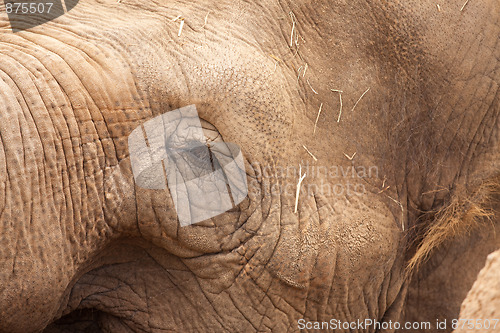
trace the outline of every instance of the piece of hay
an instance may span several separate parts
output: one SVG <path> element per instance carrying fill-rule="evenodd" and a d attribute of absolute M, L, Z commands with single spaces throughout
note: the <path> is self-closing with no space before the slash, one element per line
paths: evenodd
<path fill-rule="evenodd" d="M 303 176 L 301 173 L 301 166 L 299 163 L 299 180 L 298 180 L 296 193 L 295 204 L 294 213 L 297 213 L 299 197 L 300 195 L 300 190 L 302 182 L 306 176 L 306 174 L 305 172 Z"/>
<path fill-rule="evenodd" d="M 208 21 L 208 17 L 210 13 L 210 11 L 208 12 L 207 13 L 205 17 L 203 26 L 201 27 L 202 29 L 206 26 Z"/>
<path fill-rule="evenodd" d="M 392 186 L 388 186 L 384 188 L 377 193 L 378 194 L 380 194 L 384 192 L 390 188 Z"/>
<path fill-rule="evenodd" d="M 317 125 L 322 109 L 323 103 L 321 103 L 315 122 L 313 132 L 313 134 L 315 134 Z"/>
<path fill-rule="evenodd" d="M 351 112 L 353 112 L 356 107 L 361 100 L 371 88 L 368 88 L 360 97 L 355 104 L 352 109 Z"/>
<path fill-rule="evenodd" d="M 341 116 L 343 107 L 342 97 L 342 93 L 340 92 L 339 92 L 340 108 L 338 117 L 337 121 L 339 124 Z"/>
<path fill-rule="evenodd" d="M 281 59 L 277 57 L 272 54 L 269 54 L 270 57 L 278 62 L 282 62 L 282 60 Z"/>
<path fill-rule="evenodd" d="M 335 92 L 339 93 L 340 107 L 339 113 L 338 117 L 337 122 L 340 122 L 340 120 L 342 112 L 343 105 L 342 96 L 343 91 L 342 90 L 334 89 L 329 89 L 333 92 Z"/>
<path fill-rule="evenodd" d="M 180 24 L 178 33 L 178 37 L 182 36 L 181 35 L 184 24 L 184 19 L 182 19 L 184 18 L 180 19 Z"/>
<path fill-rule="evenodd" d="M 292 11 L 289 14 L 291 18 L 292 22 L 292 27 L 290 39 L 290 47 L 293 47 L 293 43 L 294 41 L 293 37 L 294 37 L 296 23 L 295 16 Z"/>
<path fill-rule="evenodd" d="M 345 153 L 344 152 L 345 157 L 351 161 L 352 161 L 355 156 L 356 156 L 357 152 L 356 152 L 351 156 L 349 156 Z"/>
<path fill-rule="evenodd" d="M 297 84 L 299 82 L 300 74 L 301 74 L 301 70 L 303 66 L 300 66 L 297 71 L 298 74 L 297 79 Z"/>
<path fill-rule="evenodd" d="M 305 77 L 306 72 L 308 68 L 308 64 L 306 62 L 305 67 L 303 74 L 303 77 Z"/>
<path fill-rule="evenodd" d="M 387 197 L 400 206 L 402 214 L 401 217 L 401 225 L 402 231 L 405 231 L 404 218 L 404 208 L 402 204 L 398 201 L 388 195 L 386 195 Z"/>
<path fill-rule="evenodd" d="M 441 7 L 438 3 L 437 5 L 437 8 L 440 13 L 441 11 Z"/>
<path fill-rule="evenodd" d="M 316 161 L 318 161 L 318 160 L 308 149 L 304 144 L 303 147 L 310 156 Z"/>
<path fill-rule="evenodd" d="M 462 7 L 461 7 L 460 11 L 462 12 L 466 6 L 468 4 L 469 0 L 466 0 L 466 1 Z"/>
<path fill-rule="evenodd" d="M 273 71 L 274 72 L 269 75 L 271 75 L 275 73 L 277 68 L 278 63 L 282 62 L 282 60 L 275 56 L 271 54 L 268 55 L 271 57 L 274 61 L 275 59 L 275 66 Z"/>
<path fill-rule="evenodd" d="M 317 93 L 306 78 L 306 81 L 313 92 L 317 95 L 318 93 L 318 91 Z"/>

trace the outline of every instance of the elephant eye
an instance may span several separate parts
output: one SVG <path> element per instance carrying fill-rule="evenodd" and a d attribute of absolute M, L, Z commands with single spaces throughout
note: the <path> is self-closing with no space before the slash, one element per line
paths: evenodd
<path fill-rule="evenodd" d="M 180 172 L 187 177 L 185 180 L 191 180 L 193 177 L 198 178 L 213 172 L 213 166 L 211 154 L 207 145 L 200 142 L 194 142 L 188 145 L 190 146 L 171 151 L 171 156 Z"/>
<path fill-rule="evenodd" d="M 214 125 L 200 117 L 200 121 L 205 139 L 204 141 L 196 141 L 186 142 L 182 147 L 171 149 L 167 148 L 167 153 L 171 158 L 177 169 L 186 181 L 196 178 L 202 177 L 212 173 L 222 168 L 219 158 L 224 158 L 225 155 L 230 155 L 230 151 L 228 148 L 224 149 L 224 142 L 220 133 Z M 218 158 L 213 154 L 213 148 L 217 154 Z M 170 146 L 168 143 L 166 147 Z"/>
<path fill-rule="evenodd" d="M 201 145 L 199 146 L 195 146 L 186 150 L 185 153 L 191 158 L 195 160 L 201 161 L 205 161 L 210 158 L 209 153 L 207 146 Z"/>
<path fill-rule="evenodd" d="M 184 160 L 192 165 L 195 165 L 201 173 L 209 172 L 209 173 L 214 171 L 221 167 L 218 161 L 214 157 L 211 151 L 211 143 L 220 142 L 224 142 L 222 136 L 215 126 L 205 120 L 200 118 L 200 121 L 206 142 L 201 144 L 197 142 L 184 149 L 182 153 Z"/>

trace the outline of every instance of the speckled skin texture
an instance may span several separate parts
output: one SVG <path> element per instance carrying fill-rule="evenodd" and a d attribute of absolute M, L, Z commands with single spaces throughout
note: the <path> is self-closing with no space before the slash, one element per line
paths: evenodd
<path fill-rule="evenodd" d="M 456 317 L 461 303 L 486 257 L 499 243 L 491 228 L 499 221 L 495 215 L 483 227 L 437 249 L 415 278 L 407 280 L 404 271 L 421 213 L 437 210 L 455 196 L 467 196 L 481 183 L 499 174 L 500 9 L 496 1 L 471 1 L 461 13 L 462 1 L 450 1 L 439 10 L 432 1 L 161 1 L 157 3 L 129 0 L 81 1 L 72 11 L 49 23 L 13 35 L 1 4 L 0 10 L 0 332 L 270 332 L 297 331 L 299 318 L 315 321 L 373 319 L 389 321 Z M 209 132 L 241 147 L 245 159 L 249 188 L 249 197 L 234 209 L 197 225 L 179 227 L 170 191 L 142 189 L 134 183 L 126 138 L 136 127 L 155 116 L 194 103 Z M 322 183 L 344 189 L 360 186 L 362 193 L 324 193 Z M 311 171 L 312 166 L 355 172 L 333 176 Z M 307 174 L 295 211 L 299 164 Z M 469 272 L 450 281 L 449 274 L 462 264 L 473 263 Z M 432 298 L 439 284 L 442 295 L 438 313 Z M 183 31 L 174 19 L 180 14 L 184 20 Z M 279 176 L 288 167 L 297 172 Z M 484 231 L 487 245 L 479 245 Z M 376 173 L 361 173 L 372 166 Z"/>

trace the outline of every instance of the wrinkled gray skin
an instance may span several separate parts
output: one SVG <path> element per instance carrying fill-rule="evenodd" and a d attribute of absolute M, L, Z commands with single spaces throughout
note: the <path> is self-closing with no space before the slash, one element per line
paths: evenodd
<path fill-rule="evenodd" d="M 485 233 L 473 233 L 436 251 L 413 284 L 405 283 L 404 269 L 412 227 L 421 213 L 441 207 L 451 196 L 472 193 L 478 184 L 499 174 L 499 150 L 500 14 L 497 0 L 471 1 L 461 13 L 462 0 L 450 1 L 439 10 L 432 1 L 233 1 L 159 2 L 82 0 L 71 12 L 49 23 L 13 35 L 0 6 L 0 283 L 0 332 L 68 331 L 137 332 L 210 332 L 296 331 L 299 320 L 428 320 L 458 317 L 458 308 L 488 254 L 497 246 L 491 228 L 498 220 L 484 224 Z M 224 140 L 241 146 L 245 158 L 250 194 L 237 208 L 202 223 L 180 228 L 169 191 L 140 189 L 134 182 L 126 139 L 133 129 L 155 116 L 194 103 L 202 119 L 216 128 Z M 372 175 L 329 177 L 308 172 L 302 186 L 319 185 L 299 196 L 298 211 L 294 214 L 296 175 L 278 179 L 279 168 L 295 167 L 308 166 L 378 168 Z M 324 193 L 318 186 L 324 183 L 343 189 L 363 184 L 363 193 Z M 342 90 L 343 111 L 339 123 L 340 98 L 332 89 Z M 171 21 L 180 14 L 186 21 L 178 38 L 180 22 Z M 316 158 L 317 162 L 303 149 L 304 144 Z M 321 103 L 316 132 L 312 133 Z M 270 191 L 288 185 L 288 191 Z M 439 290 L 439 302 L 430 302 Z"/>

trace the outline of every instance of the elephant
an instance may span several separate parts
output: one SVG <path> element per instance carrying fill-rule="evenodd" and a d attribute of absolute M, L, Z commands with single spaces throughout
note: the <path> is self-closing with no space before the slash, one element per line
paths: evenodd
<path fill-rule="evenodd" d="M 496 0 L 453 0 L 438 5 L 433 1 L 315 0 L 194 1 L 80 0 L 71 10 L 33 26 L 29 14 L 9 18 L 5 2 L 0 7 L 0 332 L 266 332 L 331 331 L 340 332 L 453 331 L 449 323 L 458 317 L 460 307 L 489 254 L 500 247 L 495 231 L 499 223 L 500 163 L 500 9 Z"/>
<path fill-rule="evenodd" d="M 453 332 L 466 332 L 472 329 L 480 332 L 497 331 L 500 329 L 498 325 L 500 314 L 500 285 L 498 279 L 498 272 L 500 269 L 500 250 L 498 250 L 488 256 L 486 264 L 479 274 L 477 279 L 462 305 L 460 313 L 460 317 L 456 322 L 456 330 Z"/>

